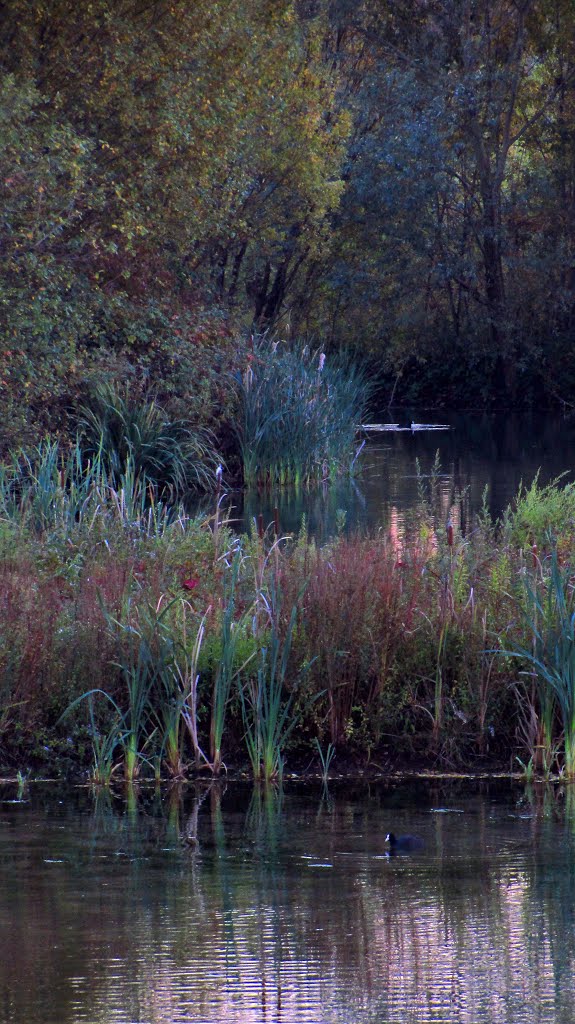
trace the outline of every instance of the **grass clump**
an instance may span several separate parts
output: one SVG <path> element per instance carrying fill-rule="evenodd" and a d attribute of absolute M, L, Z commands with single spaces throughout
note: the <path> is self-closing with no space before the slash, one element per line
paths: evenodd
<path fill-rule="evenodd" d="M 537 698 L 536 702 L 530 694 L 531 715 L 536 724 L 533 758 L 537 768 L 549 767 L 563 745 L 563 772 L 570 779 L 575 777 L 575 586 L 572 566 L 560 567 L 556 549 L 553 549 L 546 570 L 524 578 L 525 596 L 525 614 L 528 630 L 529 645 L 503 652 L 524 662 Z M 555 719 L 559 715 L 561 735 L 558 741 L 554 731 Z"/>
<path fill-rule="evenodd" d="M 254 779 L 268 783 L 283 776 L 283 753 L 290 735 L 297 725 L 299 717 L 292 712 L 293 693 L 286 694 L 286 685 L 292 636 L 296 620 L 297 607 L 293 607 L 283 635 L 280 630 L 281 608 L 276 582 L 272 579 L 270 611 L 270 625 L 264 640 L 260 645 L 257 672 L 248 673 L 248 679 L 239 686 L 246 745 Z"/>
<path fill-rule="evenodd" d="M 85 459 L 95 460 L 103 467 L 112 486 L 118 486 L 124 478 L 127 464 L 131 464 L 135 478 L 153 487 L 162 495 L 168 492 L 172 497 L 180 498 L 190 491 L 214 489 L 216 483 L 215 472 L 221 458 L 215 450 L 212 436 L 206 428 L 193 427 L 189 421 L 169 417 L 152 397 L 132 394 L 127 387 L 123 390 L 109 385 L 99 385 L 89 403 L 80 410 L 80 426 L 82 451 Z"/>
<path fill-rule="evenodd" d="M 575 483 L 560 484 L 560 477 L 544 486 L 539 485 L 539 473 L 529 488 L 521 486 L 517 496 L 508 512 L 512 541 L 520 546 L 535 545 L 541 547 L 548 542 L 550 538 L 556 538 L 560 533 L 565 540 L 575 535 Z"/>
<path fill-rule="evenodd" d="M 370 395 L 370 389 L 365 372 L 351 363 L 311 352 L 306 345 L 282 343 L 263 336 L 253 340 L 239 385 L 240 412 L 237 431 L 245 484 L 249 486 L 297 485 L 327 478 L 352 467 L 357 450 L 357 431 L 364 418 Z"/>

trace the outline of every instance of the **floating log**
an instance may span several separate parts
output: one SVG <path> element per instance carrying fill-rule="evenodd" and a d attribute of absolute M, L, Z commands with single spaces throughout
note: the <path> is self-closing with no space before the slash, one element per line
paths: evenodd
<path fill-rule="evenodd" d="M 365 424 L 361 426 L 361 429 L 365 431 L 381 432 L 382 431 L 396 431 L 402 429 L 398 424 L 391 424 Z"/>
<path fill-rule="evenodd" d="M 419 430 L 447 430 L 451 429 L 451 426 L 446 424 L 423 424 L 412 422 L 410 428 L 412 431 Z"/>
<path fill-rule="evenodd" d="M 362 424 L 361 430 L 368 432 L 404 432 L 427 431 L 450 430 L 452 426 L 445 424 L 422 424 L 413 422 L 408 426 L 401 426 L 396 423 L 370 424 Z"/>

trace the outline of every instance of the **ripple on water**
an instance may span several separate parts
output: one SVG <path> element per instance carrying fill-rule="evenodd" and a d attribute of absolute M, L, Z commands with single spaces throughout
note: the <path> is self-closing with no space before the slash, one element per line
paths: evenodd
<path fill-rule="evenodd" d="M 3 873 L 0 903 L 0 1024 L 125 1024 L 359 1024 L 439 1024 L 571 1024 L 575 992 L 575 838 L 565 821 L 520 813 L 510 796 L 495 803 L 478 793 L 469 798 L 462 815 L 450 804 L 400 802 L 401 790 L 388 801 L 367 796 L 356 804 L 334 798 L 328 814 L 309 816 L 309 800 L 289 795 L 259 818 L 252 807 L 244 816 L 234 803 L 228 819 L 224 799 L 219 819 L 205 803 L 198 818 L 198 847 L 192 851 L 170 843 L 163 815 L 70 813 L 66 829 L 41 807 L 0 810 L 0 856 Z M 383 838 L 390 827 L 424 836 L 426 847 L 422 856 L 387 857 Z"/>

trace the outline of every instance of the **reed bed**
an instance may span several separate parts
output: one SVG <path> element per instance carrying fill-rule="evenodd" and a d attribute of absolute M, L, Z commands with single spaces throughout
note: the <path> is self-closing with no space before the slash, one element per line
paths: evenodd
<path fill-rule="evenodd" d="M 133 393 L 126 387 L 122 390 L 116 387 L 100 385 L 92 396 L 89 405 L 79 409 L 80 446 L 83 458 L 102 467 L 111 486 L 122 487 L 125 475 L 125 466 L 130 463 L 135 479 L 151 484 L 160 495 L 181 498 L 191 491 L 215 489 L 216 469 L 222 458 L 215 449 L 214 438 L 208 430 L 194 425 L 189 421 L 169 417 L 155 399 L 149 396 Z"/>
<path fill-rule="evenodd" d="M 92 537 L 96 542 L 114 528 L 156 538 L 185 514 L 181 505 L 162 496 L 162 492 L 147 476 L 138 473 L 132 457 L 128 453 L 119 474 L 110 474 L 100 453 L 89 459 L 79 441 L 66 450 L 60 443 L 47 440 L 31 451 L 17 451 L 0 470 L 0 522 L 20 533 L 54 541 L 58 538 L 68 543 Z"/>
<path fill-rule="evenodd" d="M 245 370 L 239 382 L 239 425 L 237 431 L 245 485 L 250 486 L 297 486 L 332 477 L 337 473 L 352 470 L 359 445 L 358 430 L 364 419 L 371 391 L 366 374 L 361 368 L 337 358 L 326 358 L 323 353 L 310 351 L 307 346 L 274 341 L 264 336 L 252 340 Z"/>
<path fill-rule="evenodd" d="M 171 778 L 244 769 L 260 780 L 278 779 L 286 769 L 317 763 L 318 750 L 338 763 L 385 768 L 400 764 L 497 765 L 552 776 L 575 774 L 574 570 L 572 518 L 552 534 L 525 535 L 525 506 L 521 499 L 498 526 L 480 516 L 465 539 L 446 529 L 429 503 L 423 502 L 406 536 L 338 536 L 321 548 L 303 532 L 299 538 L 232 535 L 218 498 L 218 516 L 188 517 L 148 486 L 145 502 L 133 481 L 114 488 L 100 463 L 85 467 L 73 449 L 66 458 L 47 445 L 29 463 L 19 458 L 5 467 L 0 488 L 0 764 L 15 771 L 85 773 L 103 785 L 115 779 Z"/>

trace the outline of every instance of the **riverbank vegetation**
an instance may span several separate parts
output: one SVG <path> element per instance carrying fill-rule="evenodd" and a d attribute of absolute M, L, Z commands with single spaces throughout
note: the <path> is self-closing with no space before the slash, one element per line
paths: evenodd
<path fill-rule="evenodd" d="M 276 537 L 274 524 L 245 536 L 234 535 L 226 521 L 220 494 L 214 514 L 190 519 L 181 506 L 166 503 L 148 482 L 143 491 L 129 471 L 111 482 L 103 468 L 81 490 L 68 475 L 29 474 L 25 465 L 18 485 L 6 470 L 2 480 L 0 527 L 1 629 L 0 664 L 0 753 L 2 768 L 46 774 L 83 773 L 100 782 L 246 771 L 257 779 L 275 780 L 288 767 L 339 765 L 384 771 L 401 764 L 521 768 L 529 775 L 575 775 L 573 639 L 573 515 L 556 522 L 556 510 L 575 504 L 572 485 L 533 486 L 521 493 L 498 525 L 481 514 L 465 538 L 445 529 L 433 504 L 433 488 L 423 496 L 404 537 L 381 531 L 368 537 L 341 534 L 321 548 L 302 530 L 297 538 Z"/>
<path fill-rule="evenodd" d="M 571 487 L 533 485 L 497 527 L 483 514 L 463 538 L 445 529 L 431 497 L 423 498 L 405 535 L 346 536 L 343 511 L 338 536 L 321 549 L 308 535 L 282 539 L 279 523 L 257 519 L 249 537 L 231 531 L 223 483 L 253 484 L 252 492 L 328 482 L 357 466 L 358 434 L 375 381 L 379 408 L 396 402 L 571 405 L 575 375 L 573 242 L 575 217 L 575 15 L 571 0 L 397 2 L 387 6 L 348 0 L 91 2 L 7 0 L 0 21 L 0 253 L 0 747 L 3 763 L 18 769 L 90 771 L 96 780 L 220 772 L 246 764 L 255 778 L 278 778 L 286 762 L 347 760 L 388 766 L 397 759 L 523 763 L 526 771 L 575 773 L 571 556 L 573 499 Z M 212 512 L 190 517 L 191 499 L 207 494 Z"/>
<path fill-rule="evenodd" d="M 575 287 L 572 259 L 575 213 L 574 104 L 575 92 L 574 9 L 571 0 L 504 0 L 367 3 L 356 0 L 249 0 L 140 3 L 8 0 L 0 18 L 0 196 L 3 214 L 0 224 L 0 444 L 3 449 L 40 441 L 47 430 L 74 439 L 78 412 L 101 386 L 150 388 L 170 418 L 215 431 L 224 449 L 233 433 L 229 379 L 245 374 L 246 339 L 252 332 L 308 340 L 318 353 L 352 349 L 371 356 L 381 372 L 381 398 L 388 403 L 572 403 Z"/>

